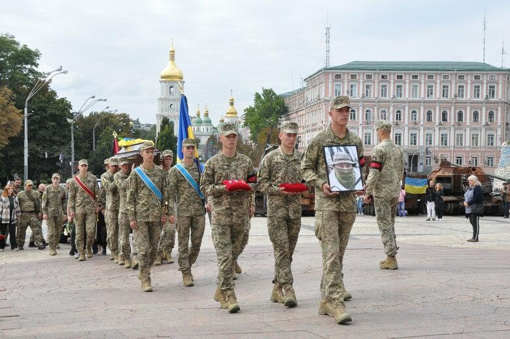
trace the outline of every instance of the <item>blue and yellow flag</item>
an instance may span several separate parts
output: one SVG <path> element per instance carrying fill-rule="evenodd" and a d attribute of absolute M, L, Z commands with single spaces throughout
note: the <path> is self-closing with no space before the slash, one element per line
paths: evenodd
<path fill-rule="evenodd" d="M 178 130 L 177 153 L 177 162 L 180 163 L 183 159 L 184 156 L 182 150 L 182 143 L 184 139 L 189 138 L 194 138 L 193 132 L 191 124 L 191 120 L 189 114 L 187 100 L 186 96 L 183 94 L 181 95 L 180 108 L 179 121 Z M 196 146 L 195 151 L 195 158 L 198 159 L 198 150 Z"/>
<path fill-rule="evenodd" d="M 428 179 L 424 178 L 426 179 L 412 178 L 406 177 L 405 180 L 405 191 L 406 193 L 417 194 L 425 194 L 428 182 Z"/>

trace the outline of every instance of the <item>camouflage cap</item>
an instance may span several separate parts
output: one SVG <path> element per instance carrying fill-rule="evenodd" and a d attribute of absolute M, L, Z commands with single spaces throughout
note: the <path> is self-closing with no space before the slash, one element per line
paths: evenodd
<path fill-rule="evenodd" d="M 109 165 L 112 166 L 119 166 L 119 159 L 114 157 L 111 157 L 109 160 Z"/>
<path fill-rule="evenodd" d="M 183 147 L 190 146 L 194 146 L 196 147 L 195 139 L 189 138 L 187 138 L 183 140 L 182 145 Z"/>
<path fill-rule="evenodd" d="M 220 128 L 220 134 L 224 136 L 232 135 L 233 134 L 238 135 L 237 129 L 235 124 L 231 123 L 224 123 Z"/>
<path fill-rule="evenodd" d="M 140 152 L 144 152 L 142 151 L 149 149 L 152 149 L 150 148 L 155 149 L 154 143 L 151 141 L 146 141 L 141 145 L 140 150 Z"/>
<path fill-rule="evenodd" d="M 340 109 L 346 107 L 350 108 L 350 100 L 348 96 L 337 96 L 331 103 L 330 108 L 333 109 Z"/>
<path fill-rule="evenodd" d="M 281 132 L 286 133 L 290 133 L 297 134 L 298 132 L 298 125 L 296 122 L 290 121 L 284 121 L 281 125 L 280 130 Z"/>
<path fill-rule="evenodd" d="M 380 130 L 387 132 L 391 132 L 391 130 L 392 126 L 390 122 L 386 120 L 379 120 L 376 125 L 376 129 L 379 130 Z"/>
<path fill-rule="evenodd" d="M 356 162 L 352 160 L 350 156 L 348 154 L 338 152 L 340 153 L 335 153 L 333 156 L 332 163 L 330 164 L 335 165 L 341 163 L 348 163 L 353 165 L 357 163 Z"/>
<path fill-rule="evenodd" d="M 109 162 L 110 158 L 108 158 L 104 160 L 104 165 L 109 165 Z"/>
<path fill-rule="evenodd" d="M 33 186 L 33 184 L 32 180 L 26 180 L 24 184 L 26 186 Z"/>
<path fill-rule="evenodd" d="M 123 165 L 129 165 L 130 163 L 128 159 L 129 158 L 124 158 L 126 157 L 120 159 L 120 163 L 121 167 Z"/>
<path fill-rule="evenodd" d="M 55 173 L 52 175 L 52 179 L 55 178 L 61 179 L 59 178 L 61 178 L 59 173 Z"/>
<path fill-rule="evenodd" d="M 173 151 L 171 150 L 164 150 L 162 153 L 162 158 L 164 158 L 168 156 L 172 157 L 173 159 Z"/>
<path fill-rule="evenodd" d="M 80 160 L 79 161 L 79 165 L 87 165 L 88 167 L 88 163 L 87 159 L 82 159 Z"/>

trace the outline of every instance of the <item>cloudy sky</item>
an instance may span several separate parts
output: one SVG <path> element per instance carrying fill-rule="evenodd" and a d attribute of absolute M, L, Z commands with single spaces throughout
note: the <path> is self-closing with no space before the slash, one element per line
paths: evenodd
<path fill-rule="evenodd" d="M 253 103 L 253 94 L 265 88 L 273 88 L 278 94 L 301 87 L 301 80 L 324 66 L 325 54 L 325 27 L 328 21 L 331 27 L 330 66 L 339 65 L 355 60 L 462 61 L 482 61 L 483 20 L 484 12 L 487 20 L 486 43 L 486 63 L 501 67 L 501 46 L 505 38 L 510 53 L 510 33 L 508 23 L 510 16 L 510 1 L 506 0 L 425 0 L 337 0 L 333 1 L 217 0 L 83 0 L 79 1 L 59 0 L 2 0 L 0 15 L 0 33 L 10 33 L 21 43 L 41 52 L 40 69 L 47 72 L 61 65 L 70 72 L 55 78 L 52 86 L 61 97 L 67 97 L 76 111 L 90 95 L 109 99 L 93 107 L 98 111 L 107 105 L 144 122 L 155 123 L 160 73 L 166 67 L 172 39 L 176 50 L 176 64 L 184 72 L 185 88 L 191 113 L 207 105 L 215 125 L 228 108 L 231 90 L 236 101 L 235 105 L 240 115 L 244 109 Z M 510 67 L 510 55 L 506 55 L 505 67 Z"/>

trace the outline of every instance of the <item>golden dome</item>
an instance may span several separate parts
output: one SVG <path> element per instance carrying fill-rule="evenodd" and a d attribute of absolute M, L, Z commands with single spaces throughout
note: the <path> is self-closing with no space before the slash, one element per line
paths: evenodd
<path fill-rule="evenodd" d="M 230 99 L 230 106 L 226 113 L 226 117 L 232 118 L 233 117 L 237 117 L 237 111 L 234 106 L 234 99 L 232 96 Z"/>
<path fill-rule="evenodd" d="M 183 80 L 183 75 L 182 71 L 178 69 L 175 63 L 175 50 L 173 46 L 171 47 L 169 54 L 169 62 L 166 68 L 161 72 L 161 77 L 160 75 L 161 80 L 177 81 L 182 80 Z"/>

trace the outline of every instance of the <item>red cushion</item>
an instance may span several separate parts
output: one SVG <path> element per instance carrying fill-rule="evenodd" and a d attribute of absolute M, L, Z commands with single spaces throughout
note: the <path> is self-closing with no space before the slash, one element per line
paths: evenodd
<path fill-rule="evenodd" d="M 247 191 L 252 189 L 250 185 L 249 185 L 243 180 L 224 180 L 222 183 L 226 186 L 226 190 L 229 191 L 245 190 Z"/>
<path fill-rule="evenodd" d="M 283 183 L 279 185 L 280 188 L 284 188 L 284 191 L 289 192 L 303 192 L 308 191 L 308 187 L 305 185 L 301 183 Z"/>

